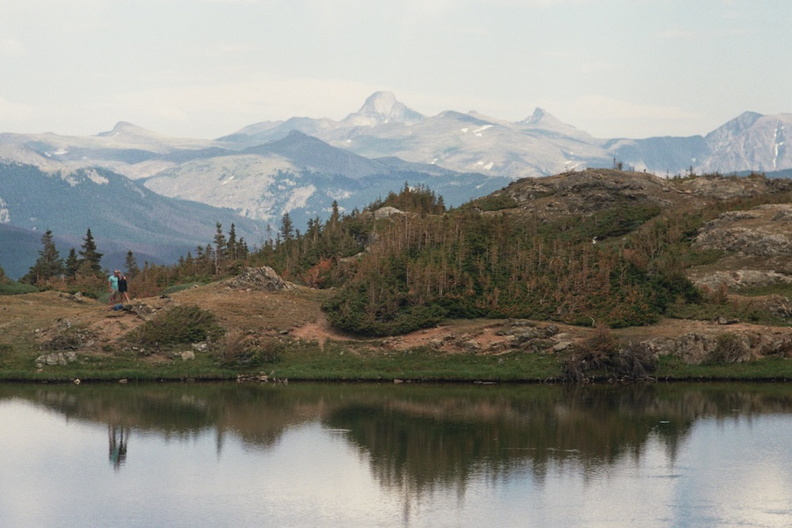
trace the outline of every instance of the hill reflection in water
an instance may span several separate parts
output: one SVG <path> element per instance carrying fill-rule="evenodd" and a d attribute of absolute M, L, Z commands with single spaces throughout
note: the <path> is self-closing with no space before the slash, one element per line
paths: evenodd
<path fill-rule="evenodd" d="M 167 439 L 188 439 L 213 430 L 219 454 L 227 435 L 237 436 L 248 446 L 264 450 L 276 444 L 287 429 L 314 422 L 340 433 L 369 463 L 380 485 L 422 490 L 440 486 L 453 486 L 463 490 L 470 474 L 483 472 L 495 479 L 516 467 L 529 467 L 535 479 L 543 479 L 550 463 L 572 460 L 592 472 L 608 466 L 624 456 L 639 457 L 650 438 L 662 443 L 672 461 L 694 422 L 707 418 L 719 420 L 792 412 L 792 389 L 782 385 L 702 384 L 611 386 L 423 386 L 294 384 L 290 385 L 223 384 L 180 384 L 125 386 L 95 385 L 90 386 L 12 385 L 0 387 L 0 399 L 16 397 L 61 413 L 69 419 L 100 423 L 126 435 L 125 442 L 133 445 L 135 433 L 159 434 Z"/>
<path fill-rule="evenodd" d="M 702 526 L 719 525 L 785 526 L 792 513 L 792 386 L 784 384 L 662 384 L 623 386 L 342 385 L 303 384 L 275 385 L 210 383 L 202 384 L 92 385 L 0 385 L 0 502 L 0 525 L 26 528 L 107 525 L 130 526 L 484 526 Z"/>

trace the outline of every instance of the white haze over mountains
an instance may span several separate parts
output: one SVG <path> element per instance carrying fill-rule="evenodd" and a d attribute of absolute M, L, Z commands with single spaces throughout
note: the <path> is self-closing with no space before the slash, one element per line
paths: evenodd
<path fill-rule="evenodd" d="M 292 116 L 328 117 L 337 121 L 374 91 L 388 89 L 426 116 L 448 110 L 472 111 L 514 122 L 524 119 L 537 106 L 597 137 L 687 136 L 706 133 L 746 110 L 770 115 L 788 110 L 788 86 L 792 85 L 790 33 L 792 5 L 788 0 L 404 0 L 381 1 L 359 0 L 134 0 L 3 0 L 0 12 L 0 131 L 23 133 L 51 131 L 66 135 L 89 135 L 122 119 L 171 136 L 213 138 L 262 120 L 285 120 Z"/>

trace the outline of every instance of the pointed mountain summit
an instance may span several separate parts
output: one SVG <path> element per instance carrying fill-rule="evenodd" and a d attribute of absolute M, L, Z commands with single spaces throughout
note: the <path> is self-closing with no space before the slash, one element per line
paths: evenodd
<path fill-rule="evenodd" d="M 762 114 L 751 111 L 747 111 L 734 118 L 727 122 L 708 134 L 706 137 L 723 136 L 730 134 L 733 135 L 737 135 L 743 133 L 748 130 L 762 118 L 764 117 Z"/>
<path fill-rule="evenodd" d="M 539 107 L 536 107 L 531 117 L 527 118 L 519 123 L 535 127 L 547 127 L 548 125 L 552 125 L 560 123 L 555 117 L 549 114 L 543 109 Z"/>
<path fill-rule="evenodd" d="M 214 146 L 214 141 L 192 138 L 182 138 L 167 136 L 125 121 L 120 121 L 111 130 L 102 132 L 87 138 L 90 143 L 91 148 L 100 149 L 104 148 L 125 150 L 134 149 L 160 154 L 166 154 L 181 149 L 202 149 Z"/>
<path fill-rule="evenodd" d="M 413 111 L 397 100 L 393 93 L 381 91 L 375 93 L 368 97 L 364 104 L 358 112 L 349 115 L 341 122 L 345 126 L 373 126 L 395 122 L 411 124 L 422 120 L 424 116 L 417 112 Z"/>
<path fill-rule="evenodd" d="M 745 112 L 703 137 L 710 150 L 706 159 L 697 162 L 703 170 L 724 172 L 745 170 L 776 171 L 788 168 L 792 165 L 792 150 L 788 146 L 792 141 L 792 114 L 788 113 L 765 115 L 754 112 Z"/>
<path fill-rule="evenodd" d="M 515 124 L 522 130 L 539 130 L 551 132 L 556 134 L 568 136 L 580 139 L 584 138 L 588 139 L 592 138 L 589 134 L 561 121 L 538 106 L 531 116 Z"/>
<path fill-rule="evenodd" d="M 154 132 L 125 121 L 120 121 L 114 126 L 112 130 L 98 133 L 97 137 L 114 137 L 118 136 L 137 137 L 151 137 L 158 136 L 158 134 Z"/>

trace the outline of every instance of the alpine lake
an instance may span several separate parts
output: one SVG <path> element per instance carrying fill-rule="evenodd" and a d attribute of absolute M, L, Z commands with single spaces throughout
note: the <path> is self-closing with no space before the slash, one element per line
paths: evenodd
<path fill-rule="evenodd" d="M 792 527 L 792 383 L 699 383 L 695 384 L 571 385 L 229 383 L 142 384 L 0 384 L 0 526 L 18 528 L 95 527 L 486 527 Z"/>

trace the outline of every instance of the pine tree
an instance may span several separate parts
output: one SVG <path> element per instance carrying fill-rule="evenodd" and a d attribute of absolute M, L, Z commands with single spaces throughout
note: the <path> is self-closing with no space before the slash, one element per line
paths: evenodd
<path fill-rule="evenodd" d="M 74 277 L 79 269 L 80 263 L 75 249 L 70 247 L 69 253 L 65 262 L 64 271 L 66 276 L 71 278 Z"/>
<path fill-rule="evenodd" d="M 133 277 L 137 276 L 140 272 L 136 259 L 132 251 L 128 250 L 125 260 L 125 268 L 127 277 L 131 280 Z"/>
<path fill-rule="evenodd" d="M 237 240 L 234 223 L 232 223 L 229 231 L 227 243 L 228 256 L 233 262 L 240 258 L 239 251 L 239 243 Z"/>
<path fill-rule="evenodd" d="M 280 235 L 283 242 L 286 242 L 292 239 L 294 235 L 294 230 L 292 221 L 288 212 L 283 214 L 281 225 Z"/>
<path fill-rule="evenodd" d="M 216 224 L 216 233 L 214 239 L 214 274 L 218 276 L 224 267 L 227 259 L 228 251 L 228 242 L 222 230 L 222 224 L 218 222 Z"/>
<path fill-rule="evenodd" d="M 46 280 L 57 276 L 63 273 L 63 262 L 55 245 L 51 230 L 47 230 L 42 236 L 41 240 L 43 247 L 39 252 L 39 256 L 37 260 L 26 275 L 20 281 L 35 285 L 40 283 Z"/>
<path fill-rule="evenodd" d="M 83 243 L 79 252 L 80 258 L 80 272 L 86 275 L 102 275 L 101 260 L 103 254 L 97 252 L 97 247 L 90 229 L 88 228 L 85 238 L 83 239 Z"/>

